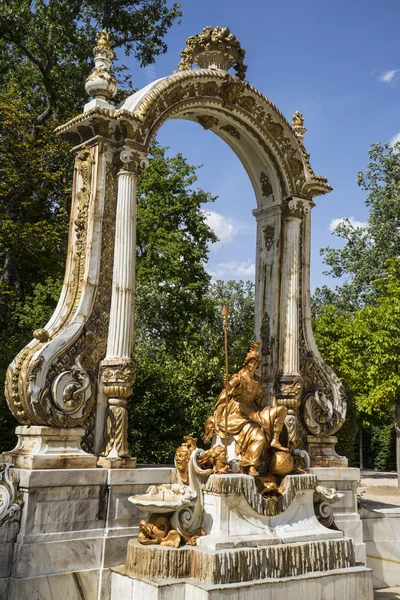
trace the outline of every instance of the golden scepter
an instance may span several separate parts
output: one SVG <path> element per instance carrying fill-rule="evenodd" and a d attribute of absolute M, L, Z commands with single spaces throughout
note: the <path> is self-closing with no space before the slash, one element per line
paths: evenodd
<path fill-rule="evenodd" d="M 225 446 L 226 456 L 228 456 L 228 406 L 229 402 L 228 391 L 229 369 L 228 356 L 228 338 L 227 334 L 228 322 L 227 318 L 228 316 L 228 311 L 226 305 L 224 305 L 221 312 L 223 318 L 224 338 L 225 360 L 225 372 L 224 385 L 226 396 L 225 419 Z"/>

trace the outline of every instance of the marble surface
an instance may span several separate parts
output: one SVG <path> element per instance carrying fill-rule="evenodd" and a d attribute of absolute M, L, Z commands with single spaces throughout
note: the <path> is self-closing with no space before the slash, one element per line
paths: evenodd
<path fill-rule="evenodd" d="M 313 540 L 323 540 L 343 537 L 343 533 L 326 528 L 319 523 L 315 515 L 313 501 L 314 488 L 297 491 L 287 509 L 275 516 L 267 516 L 256 511 L 242 490 L 237 493 L 217 493 L 211 485 L 207 484 L 204 490 L 204 512 L 202 526 L 208 534 L 199 538 L 197 543 L 200 547 L 212 550 L 236 547 L 265 545 Z M 231 479 L 248 478 L 244 475 L 231 475 L 225 477 Z M 223 476 L 219 475 L 218 482 L 223 482 Z"/>
<path fill-rule="evenodd" d="M 90 571 L 84 571 L 23 579 L 17 579 L 11 578 L 7 600 L 94 600 L 98 600 L 98 587 L 99 573 L 97 569 Z"/>
<path fill-rule="evenodd" d="M 382 508 L 370 509 L 362 508 L 361 513 L 365 543 L 366 541 L 367 566 L 373 569 L 373 583 L 376 588 L 400 586 L 400 507 L 394 508 Z"/>
<path fill-rule="evenodd" d="M 344 600 L 373 600 L 373 594 L 370 570 L 361 567 L 356 567 L 341 571 L 333 571 L 322 574 L 318 573 L 290 578 L 248 582 L 239 584 L 223 585 L 213 585 L 201 584 L 192 580 L 184 582 L 168 582 L 131 579 L 125 575 L 122 570 L 113 570 L 111 592 L 111 600 L 226 600 L 230 598 L 237 600 L 295 600 L 336 600 L 340 598 Z"/>
<path fill-rule="evenodd" d="M 320 485 L 328 488 L 333 487 L 344 496 L 337 502 L 332 505 L 333 510 L 337 527 L 347 536 L 353 539 L 355 546 L 356 562 L 361 565 L 366 565 L 366 546 L 363 540 L 363 525 L 358 510 L 357 488 L 360 478 L 360 469 L 356 468 L 349 468 L 313 467 L 310 472 L 317 475 Z"/>
<path fill-rule="evenodd" d="M 138 522 L 141 517 L 128 499 L 133 493 L 143 493 L 150 484 L 168 483 L 171 479 L 172 468 L 163 467 L 159 468 L 122 469 L 117 472 L 105 469 L 53 469 L 36 471 L 19 469 L 21 491 L 24 501 L 19 532 L 15 524 L 12 532 L 3 526 L 0 530 L 0 573 L 11 574 L 12 583 L 7 600 L 46 600 L 83 599 L 74 592 L 74 586 L 81 576 L 86 580 L 94 583 L 87 584 L 92 590 L 98 590 L 94 596 L 91 591 L 85 600 L 109 600 L 111 581 L 109 568 L 124 562 L 128 540 L 138 535 Z M 29 595 L 30 586 L 39 595 Z M 64 590 L 66 595 L 60 595 L 57 590 Z M 14 559 L 11 566 L 11 558 L 14 553 Z M 16 544 L 12 543 L 17 535 Z"/>

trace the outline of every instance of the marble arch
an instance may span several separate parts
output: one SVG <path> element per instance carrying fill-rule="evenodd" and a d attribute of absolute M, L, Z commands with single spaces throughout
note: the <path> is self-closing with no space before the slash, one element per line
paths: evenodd
<path fill-rule="evenodd" d="M 276 107 L 244 79 L 243 50 L 229 30 L 205 28 L 216 33 L 210 47 L 204 32 L 189 39 L 178 71 L 142 89 L 116 108 L 109 101 L 117 89 L 110 70 L 113 54 L 106 32 L 100 35 L 95 51 L 95 68 L 85 86 L 94 99 L 84 107 L 84 112 L 58 129 L 58 134 L 74 143 L 75 169 L 66 273 L 60 300 L 52 318 L 18 355 L 8 369 L 6 386 L 8 405 L 19 422 L 17 447 L 5 456 L 9 462 L 29 468 L 53 468 L 57 466 L 135 466 L 127 445 L 127 398 L 131 395 L 135 374 L 133 354 L 134 326 L 136 211 L 136 182 L 141 169 L 146 168 L 149 145 L 165 121 L 178 118 L 192 120 L 221 137 L 239 157 L 253 184 L 257 205 L 254 212 L 257 223 L 256 283 L 256 336 L 262 340 L 262 376 L 268 400 L 289 407 L 288 428 L 291 446 L 307 446 L 312 456 L 333 465 L 341 461 L 334 451 L 334 434 L 345 421 L 346 403 L 341 384 L 320 357 L 313 338 L 310 313 L 309 264 L 312 199 L 331 190 L 326 178 L 313 173 L 303 142 L 305 131 L 302 116 L 296 112 L 291 125 Z M 234 66 L 238 75 L 227 72 Z"/>

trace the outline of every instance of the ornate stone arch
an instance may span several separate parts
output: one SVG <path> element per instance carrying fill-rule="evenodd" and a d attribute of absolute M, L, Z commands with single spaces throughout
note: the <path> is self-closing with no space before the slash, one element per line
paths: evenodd
<path fill-rule="evenodd" d="M 302 116 L 297 111 L 291 125 L 274 104 L 244 80 L 243 49 L 228 30 L 206 28 L 200 35 L 189 39 L 178 72 L 152 83 L 129 98 L 117 109 L 107 101 L 115 92 L 115 81 L 109 71 L 113 54 L 108 39 L 100 39 L 95 51 L 96 66 L 87 83 L 87 89 L 95 98 L 85 106 L 84 112 L 56 131 L 74 143 L 75 173 L 68 256 L 64 286 L 56 311 L 45 328 L 34 333 L 34 339 L 15 359 L 8 369 L 6 388 L 10 409 L 22 425 L 38 426 L 37 436 L 41 439 L 50 428 L 57 428 L 78 438 L 85 432 L 84 447 L 96 455 L 102 454 L 101 464 L 132 465 L 127 444 L 127 421 L 126 400 L 131 393 L 136 370 L 132 356 L 134 331 L 133 314 L 134 293 L 136 181 L 141 169 L 145 168 L 150 145 L 160 127 L 168 120 L 180 118 L 193 121 L 222 138 L 239 157 L 251 180 L 256 198 L 255 215 L 257 222 L 255 333 L 262 341 L 262 377 L 267 401 L 284 404 L 289 408 L 288 428 L 292 446 L 305 446 L 308 434 L 330 436 L 343 424 L 346 406 L 340 383 L 318 354 L 313 337 L 310 319 L 309 266 L 311 214 L 313 198 L 331 190 L 326 178 L 313 173 L 303 142 L 305 130 Z M 26 454 L 30 439 L 25 427 L 21 427 L 19 447 L 9 456 L 17 461 Z M 82 462 L 82 451 L 77 447 L 74 457 Z M 239 75 L 233 76 L 227 72 L 233 65 Z M 193 61 L 202 68 L 192 69 Z"/>

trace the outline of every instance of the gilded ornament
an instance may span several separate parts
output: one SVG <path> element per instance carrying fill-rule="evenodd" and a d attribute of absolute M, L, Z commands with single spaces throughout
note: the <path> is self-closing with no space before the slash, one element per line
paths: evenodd
<path fill-rule="evenodd" d="M 304 138 L 304 136 L 307 130 L 304 126 L 304 118 L 302 114 L 297 109 L 293 116 L 292 124 L 292 128 L 297 138 L 302 142 L 303 142 Z"/>
<path fill-rule="evenodd" d="M 192 453 L 197 447 L 197 439 L 190 436 L 184 436 L 184 442 L 177 449 L 175 455 L 175 465 L 177 469 L 181 479 L 184 485 L 189 485 L 189 481 L 188 468 L 190 458 Z"/>
<path fill-rule="evenodd" d="M 101 33 L 97 34 L 97 45 L 93 48 L 95 67 L 86 80 L 85 88 L 88 94 L 94 98 L 98 98 L 107 100 L 115 96 L 117 90 L 116 81 L 111 72 L 112 64 L 112 60 L 116 57 L 111 46 L 111 34 L 105 28 Z"/>
<path fill-rule="evenodd" d="M 197 119 L 200 125 L 206 130 L 208 130 L 218 125 L 218 119 L 213 116 L 209 115 L 202 115 L 197 117 Z"/>
<path fill-rule="evenodd" d="M 220 89 L 219 92 L 223 102 L 223 106 L 231 111 L 243 92 L 243 84 L 240 82 L 234 81 L 228 81 L 223 84 Z"/>
<path fill-rule="evenodd" d="M 123 460 L 129 459 L 128 430 L 128 414 L 126 406 L 127 400 L 132 394 L 132 390 L 135 379 L 136 367 L 133 360 L 116 359 L 113 363 L 105 367 L 102 373 L 102 380 L 104 393 L 108 398 L 108 403 L 103 440 L 102 457 L 111 458 L 117 458 Z"/>
<path fill-rule="evenodd" d="M 237 129 L 233 126 L 228 124 L 229 125 L 221 126 L 220 129 L 224 131 L 225 131 L 231 135 L 233 137 L 237 139 L 240 139 L 240 134 Z"/>
<path fill-rule="evenodd" d="M 182 60 L 178 66 L 179 71 L 191 69 L 194 62 L 202 69 L 220 69 L 226 71 L 233 67 L 238 77 L 243 81 L 247 68 L 243 62 L 245 54 L 245 50 L 241 47 L 239 40 L 226 28 L 208 26 L 199 34 L 189 37 L 186 42 L 186 47 L 180 54 Z"/>
<path fill-rule="evenodd" d="M 197 458 L 197 464 L 203 468 L 212 470 L 212 473 L 222 474 L 230 472 L 230 469 L 227 458 L 226 448 L 222 446 L 217 445 L 206 451 L 201 456 Z"/>
<path fill-rule="evenodd" d="M 160 545 L 178 548 L 181 542 L 181 538 L 178 532 L 174 530 L 172 530 L 168 518 L 157 514 L 155 514 L 150 517 L 149 523 L 142 519 L 139 523 L 139 529 L 138 542 L 144 545 Z"/>
<path fill-rule="evenodd" d="M 273 195 L 273 189 L 268 176 L 265 172 L 261 171 L 260 179 L 262 194 L 264 197 L 268 197 L 272 195 Z"/>
<path fill-rule="evenodd" d="M 42 329 L 37 329 L 33 331 L 33 337 L 42 343 L 46 343 L 50 338 L 48 331 L 46 329 L 40 328 Z"/>

